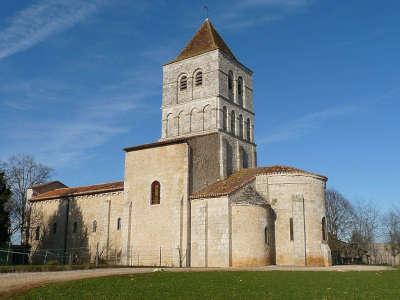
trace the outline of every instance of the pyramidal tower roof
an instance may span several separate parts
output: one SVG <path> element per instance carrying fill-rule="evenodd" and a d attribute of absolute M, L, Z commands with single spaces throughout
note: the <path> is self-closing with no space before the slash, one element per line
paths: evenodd
<path fill-rule="evenodd" d="M 226 55 L 232 59 L 236 60 L 236 59 L 232 52 L 209 20 L 208 18 L 207 18 L 190 41 L 180 53 L 173 61 L 174 62 L 180 61 L 194 56 L 218 49 Z"/>

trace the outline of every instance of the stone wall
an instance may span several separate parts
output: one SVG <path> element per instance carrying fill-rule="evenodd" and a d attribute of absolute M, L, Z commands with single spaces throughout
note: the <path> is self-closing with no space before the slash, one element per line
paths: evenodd
<path fill-rule="evenodd" d="M 114 262 L 116 254 L 118 262 L 121 254 L 122 244 L 121 233 L 126 225 L 122 219 L 124 207 L 123 198 L 123 191 L 103 193 L 37 201 L 31 201 L 31 207 L 32 211 L 30 233 L 30 242 L 34 254 L 33 261 L 41 262 L 44 259 L 43 254 L 48 250 L 48 256 L 47 260 L 60 260 L 65 251 L 66 255 L 65 260 L 73 259 L 80 263 L 86 262 L 90 259 L 93 263 L 98 248 L 101 259 L 107 260 L 112 258 Z M 36 231 L 39 226 L 40 230 L 40 237 L 36 241 Z M 121 229 L 117 228 L 117 219 L 121 217 Z M 96 221 L 96 231 L 93 230 L 93 222 Z"/>
<path fill-rule="evenodd" d="M 218 50 L 217 50 L 163 66 L 163 90 L 162 113 L 162 139 L 180 136 L 185 136 L 214 131 L 217 129 L 217 112 L 216 101 L 218 93 Z M 199 86 L 194 86 L 194 76 L 197 71 L 201 71 L 203 75 L 203 83 Z M 187 77 L 187 87 L 184 91 L 179 89 L 179 82 L 183 75 Z"/>
<path fill-rule="evenodd" d="M 232 266 L 236 267 L 247 266 L 264 266 L 269 264 L 267 253 L 267 246 L 265 242 L 265 229 L 267 226 L 267 215 L 265 207 L 253 205 L 232 205 Z"/>
<path fill-rule="evenodd" d="M 190 185 L 189 190 L 191 194 L 209 184 L 216 182 L 220 178 L 219 157 L 219 135 L 216 133 L 207 135 L 194 137 L 189 139 L 188 142 L 190 146 Z"/>
<path fill-rule="evenodd" d="M 220 168 L 221 180 L 227 177 L 236 171 L 243 168 L 244 166 L 243 160 L 245 155 L 247 158 L 247 168 L 253 168 L 257 166 L 256 155 L 256 148 L 254 144 L 243 141 L 231 136 L 231 135 L 224 133 L 220 133 L 220 162 L 221 160 Z"/>
<path fill-rule="evenodd" d="M 196 199 L 191 201 L 191 210 L 192 214 L 191 223 L 191 267 L 226 267 L 230 266 L 230 252 L 231 246 L 230 241 L 230 215 L 229 202 L 227 197 L 218 198 Z"/>
<path fill-rule="evenodd" d="M 270 204 L 276 215 L 275 231 L 276 261 L 277 265 L 297 265 L 322 266 L 330 264 L 330 251 L 326 241 L 322 240 L 322 219 L 325 215 L 324 197 L 325 189 L 325 180 L 321 177 L 303 174 L 276 174 L 272 175 L 259 175 L 256 179 L 256 188 L 259 193 L 265 197 Z M 290 219 L 293 218 L 293 240 L 291 240 L 290 233 Z"/>
<path fill-rule="evenodd" d="M 222 131 L 229 133 L 234 137 L 254 143 L 254 121 L 252 87 L 252 72 L 238 62 L 231 60 L 218 50 L 216 50 L 177 62 L 165 65 L 163 69 L 163 93 L 162 116 L 162 130 L 161 139 L 173 138 L 179 136 L 188 136 L 202 134 L 209 132 Z M 228 72 L 233 73 L 233 97 L 230 98 L 228 88 Z M 200 70 L 203 75 L 203 83 L 199 86 L 194 86 L 194 76 Z M 179 83 L 182 76 L 186 76 L 188 80 L 187 89 L 179 90 Z M 243 84 L 243 96 L 239 102 L 238 87 L 238 78 L 242 78 Z M 231 128 L 231 112 L 235 113 L 234 128 Z M 227 114 L 224 118 L 224 109 Z"/>
<path fill-rule="evenodd" d="M 125 163 L 125 176 L 124 183 L 126 208 L 125 219 L 130 226 L 124 233 L 123 261 L 127 264 L 144 265 L 184 266 L 190 262 L 185 259 L 190 256 L 187 245 L 188 241 L 188 214 L 189 164 L 189 148 L 186 142 L 178 143 L 134 151 L 126 152 Z M 160 193 L 160 204 L 151 204 L 151 183 L 157 180 L 161 185 Z"/>
<path fill-rule="evenodd" d="M 231 219 L 232 233 L 231 237 L 232 241 L 232 266 L 240 267 L 241 266 L 263 266 L 275 263 L 274 240 L 274 227 L 275 217 L 270 207 L 262 196 L 257 193 L 254 182 L 252 182 L 230 196 L 231 210 Z"/>

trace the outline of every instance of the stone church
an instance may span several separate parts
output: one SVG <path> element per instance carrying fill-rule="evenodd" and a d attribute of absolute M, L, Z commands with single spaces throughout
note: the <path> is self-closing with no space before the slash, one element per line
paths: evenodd
<path fill-rule="evenodd" d="M 213 267 L 265 266 L 270 265 L 326 266 L 331 264 L 330 250 L 327 242 L 324 199 L 327 177 L 288 166 L 257 167 L 257 156 L 254 135 L 254 120 L 252 71 L 238 60 L 207 18 L 190 41 L 177 57 L 163 66 L 163 82 L 161 138 L 153 143 L 125 148 L 125 168 L 124 181 L 77 187 L 68 187 L 57 181 L 32 187 L 28 192 L 31 213 L 29 241 L 34 254 L 45 250 L 51 253 L 75 253 L 74 257 L 81 255 L 83 248 L 91 261 L 100 255 L 105 260 L 114 253 L 116 262 L 123 265 Z"/>

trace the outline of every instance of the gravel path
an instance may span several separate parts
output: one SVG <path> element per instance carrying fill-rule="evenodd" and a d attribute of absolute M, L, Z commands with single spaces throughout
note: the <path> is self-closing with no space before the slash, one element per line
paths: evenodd
<path fill-rule="evenodd" d="M 9 274 L 0 274 L 0 297 L 23 291 L 31 288 L 40 286 L 48 283 L 75 280 L 97 277 L 116 275 L 123 275 L 143 273 L 150 273 L 160 269 L 148 268 L 106 268 L 102 269 L 81 270 L 67 271 L 45 272 L 7 273 Z M 301 267 L 279 266 L 273 266 L 246 268 L 166 268 L 162 270 L 173 272 L 208 271 L 289 271 L 337 271 L 341 272 L 352 271 L 377 271 L 394 270 L 394 268 L 382 266 L 354 265 L 346 265 L 344 266 L 320 267 Z"/>

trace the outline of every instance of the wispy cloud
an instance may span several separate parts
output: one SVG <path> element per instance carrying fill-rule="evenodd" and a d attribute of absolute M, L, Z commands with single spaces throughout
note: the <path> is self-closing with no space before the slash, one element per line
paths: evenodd
<path fill-rule="evenodd" d="M 5 137 L 9 142 L 8 147 L 4 147 L 0 153 L 3 159 L 15 149 L 31 149 L 39 160 L 44 161 L 54 167 L 69 166 L 80 163 L 84 160 L 91 156 L 91 150 L 105 143 L 115 136 L 129 131 L 131 124 L 126 122 L 127 116 L 137 112 L 141 107 L 141 102 L 146 98 L 146 94 L 134 94 L 128 95 L 122 95 L 110 98 L 103 98 L 91 99 L 89 103 L 85 102 L 71 111 L 69 111 L 69 117 L 62 119 L 57 117 L 40 118 L 34 120 L 27 120 L 14 124 L 3 124 L 2 129 L 7 133 Z M 7 154 L 7 149 L 11 151 Z"/>
<path fill-rule="evenodd" d="M 320 127 L 326 122 L 332 119 L 352 113 L 358 110 L 356 106 L 349 106 L 347 107 L 336 107 L 323 110 L 311 113 L 290 121 L 272 131 L 270 135 L 259 139 L 259 144 L 269 144 L 273 143 L 286 141 L 291 140 L 298 139 L 310 133 L 316 129 Z"/>
<path fill-rule="evenodd" d="M 15 101 L 1 101 L 0 104 L 8 105 L 10 114 L 19 114 L 26 117 L 20 118 L 19 122 L 9 122 L 0 119 L 0 130 L 5 133 L 3 138 L 9 142 L 0 149 L 0 160 L 4 159 L 16 152 L 16 149 L 29 149 L 30 153 L 42 161 L 56 168 L 63 167 L 77 167 L 85 161 L 95 156 L 93 149 L 101 146 L 118 136 L 129 132 L 139 119 L 144 118 L 149 114 L 153 114 L 154 110 L 149 110 L 149 99 L 160 94 L 160 80 L 156 74 L 144 68 L 123 71 L 121 76 L 106 84 L 102 83 L 94 88 L 83 87 L 74 83 L 61 81 L 56 79 L 42 78 L 15 82 L 11 84 L 0 85 L 0 95 L 5 94 L 9 100 L 14 95 Z M 43 114 L 44 110 L 48 114 Z"/>
<path fill-rule="evenodd" d="M 303 11 L 313 4 L 314 0 L 244 0 L 233 2 L 229 10 L 221 13 L 220 17 L 225 28 L 234 29 L 242 29 L 279 20 L 280 20 L 290 14 Z"/>
<path fill-rule="evenodd" d="M 104 4 L 106 0 L 93 0 L 89 1 L 71 0 L 43 0 L 20 11 L 11 18 L 7 27 L 0 29 L 0 59 L 3 59 L 16 53 L 27 49 L 41 42 L 50 36 L 66 29 L 85 19 L 88 16 L 98 10 L 98 8 Z"/>

